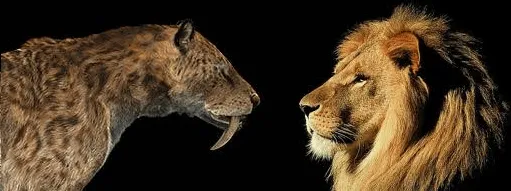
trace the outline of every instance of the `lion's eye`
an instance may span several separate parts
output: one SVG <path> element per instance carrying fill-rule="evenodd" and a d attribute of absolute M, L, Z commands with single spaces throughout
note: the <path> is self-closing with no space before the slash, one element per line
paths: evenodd
<path fill-rule="evenodd" d="M 365 82 L 368 78 L 368 77 L 362 74 L 356 74 L 354 79 L 353 82 L 356 83 L 360 83 Z"/>

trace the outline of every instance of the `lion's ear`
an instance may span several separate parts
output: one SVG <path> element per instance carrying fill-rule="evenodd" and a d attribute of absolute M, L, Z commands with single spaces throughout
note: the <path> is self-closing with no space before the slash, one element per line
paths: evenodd
<path fill-rule="evenodd" d="M 385 44 L 385 50 L 388 56 L 393 60 L 401 67 L 405 67 L 410 66 L 412 73 L 416 75 L 419 70 L 420 66 L 419 39 L 413 34 L 409 32 L 405 32 L 394 36 L 388 40 Z"/>
<path fill-rule="evenodd" d="M 175 35 L 174 40 L 175 45 L 180 51 L 185 52 L 188 50 L 191 41 L 193 37 L 194 31 L 193 22 L 189 19 L 185 19 L 187 20 L 183 20 L 178 23 L 179 27 L 178 30 Z"/>

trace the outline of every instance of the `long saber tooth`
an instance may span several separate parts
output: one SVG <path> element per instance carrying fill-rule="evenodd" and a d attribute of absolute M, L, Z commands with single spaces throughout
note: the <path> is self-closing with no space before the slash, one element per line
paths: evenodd
<path fill-rule="evenodd" d="M 224 131 L 220 138 L 218 140 L 210 149 L 211 150 L 216 150 L 224 146 L 233 136 L 238 129 L 240 125 L 240 117 L 238 116 L 232 116 L 230 121 L 228 129 Z"/>

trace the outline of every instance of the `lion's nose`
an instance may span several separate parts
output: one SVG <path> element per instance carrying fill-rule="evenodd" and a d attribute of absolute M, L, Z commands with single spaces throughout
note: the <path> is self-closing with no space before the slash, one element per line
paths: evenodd
<path fill-rule="evenodd" d="M 257 93 L 252 93 L 250 96 L 251 101 L 254 107 L 258 106 L 260 103 L 260 98 Z"/>
<path fill-rule="evenodd" d="M 310 113 L 318 109 L 319 107 L 319 105 L 313 106 L 308 105 L 300 104 L 300 107 L 303 113 L 307 116 L 309 116 Z"/>

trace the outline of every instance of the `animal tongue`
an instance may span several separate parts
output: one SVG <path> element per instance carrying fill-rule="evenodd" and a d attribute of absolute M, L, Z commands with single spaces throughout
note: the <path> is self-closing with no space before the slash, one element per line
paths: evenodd
<path fill-rule="evenodd" d="M 232 138 L 234 134 L 238 129 L 240 125 L 240 117 L 238 116 L 232 116 L 230 121 L 228 129 L 224 131 L 220 138 L 219 139 L 210 149 L 211 150 L 216 150 L 222 147 Z"/>

